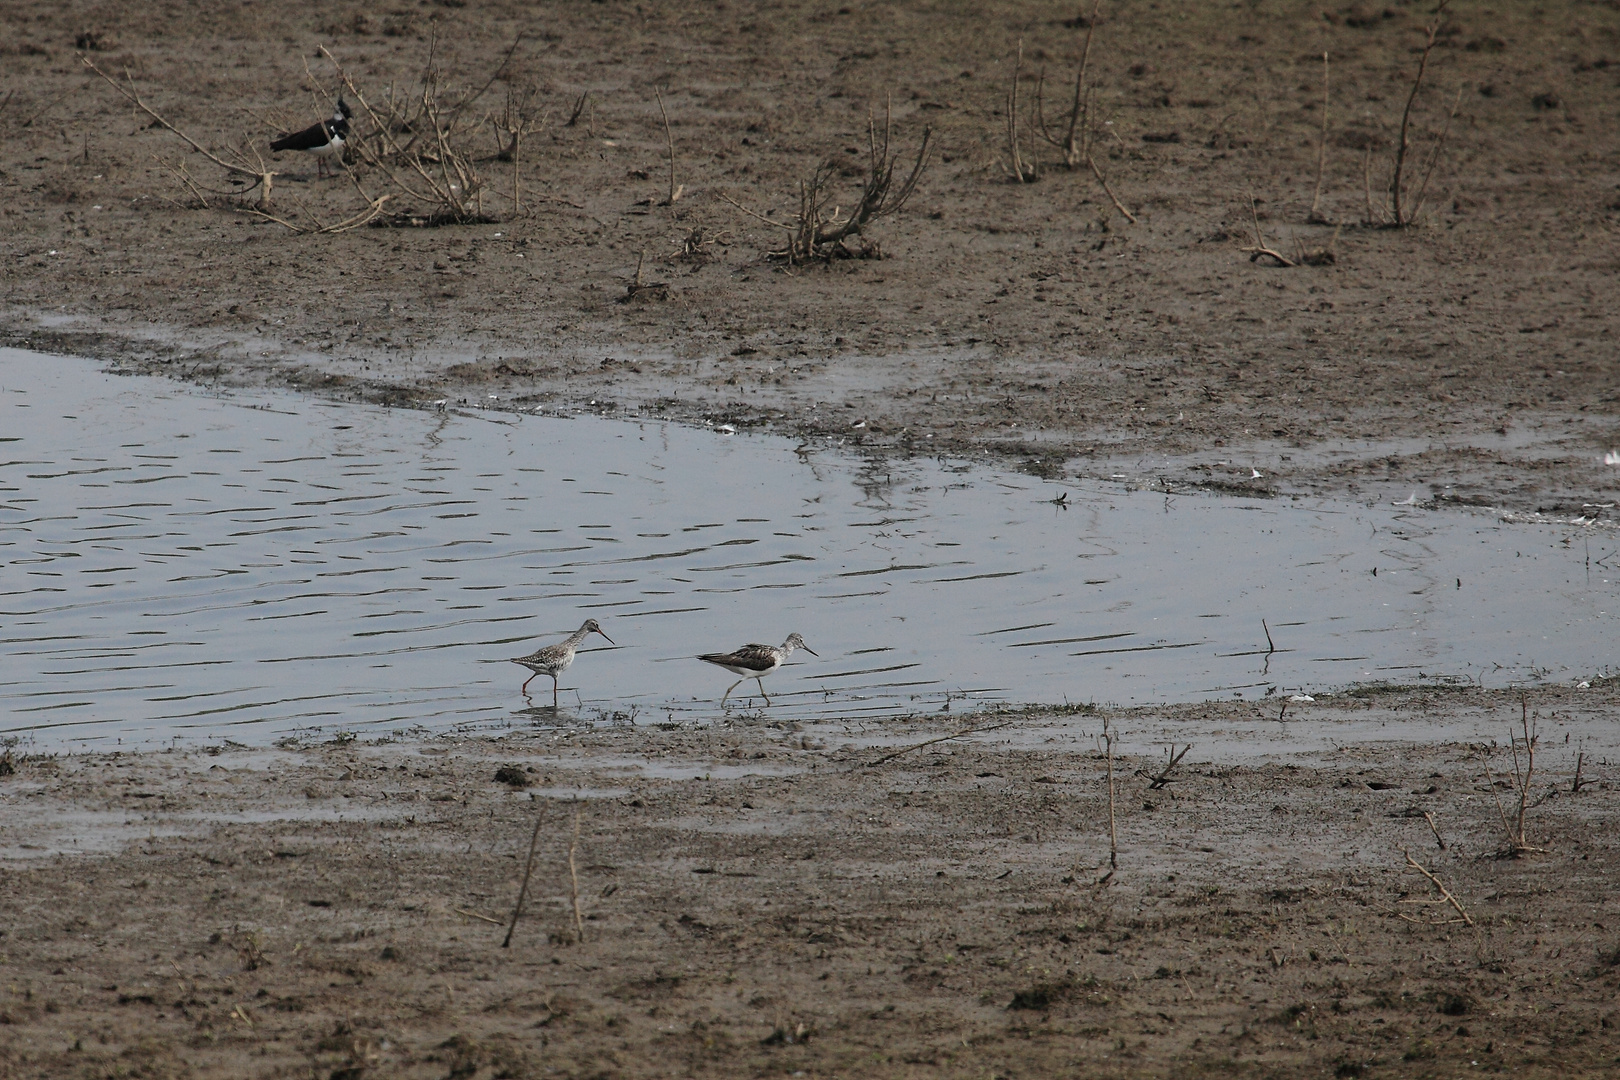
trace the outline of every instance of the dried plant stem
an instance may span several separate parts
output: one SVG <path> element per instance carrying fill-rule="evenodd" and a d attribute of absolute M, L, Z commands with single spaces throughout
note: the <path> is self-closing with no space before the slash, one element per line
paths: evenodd
<path fill-rule="evenodd" d="M 1320 207 L 1325 167 L 1325 151 L 1329 120 L 1329 52 L 1323 51 L 1323 90 L 1322 123 L 1319 141 L 1316 179 L 1312 204 L 1307 220 L 1312 223 L 1326 223 L 1327 219 L 1321 214 Z"/>
<path fill-rule="evenodd" d="M 1437 843 L 1438 848 L 1443 851 L 1446 850 L 1446 845 L 1438 830 L 1437 825 L 1431 812 L 1424 812 L 1424 817 L 1430 826 Z"/>
<path fill-rule="evenodd" d="M 1009 158 L 1007 169 L 1016 183 L 1031 183 L 1039 178 L 1038 164 L 1034 159 L 1024 162 L 1019 143 L 1018 118 L 1019 88 L 1023 48 L 1021 39 L 1018 43 L 1014 69 L 1006 105 L 1006 128 Z"/>
<path fill-rule="evenodd" d="M 1375 216 L 1371 194 L 1371 187 L 1370 182 L 1372 149 L 1370 144 L 1365 148 L 1364 163 L 1364 215 L 1363 220 L 1364 224 L 1371 225 L 1375 223 Z"/>
<path fill-rule="evenodd" d="M 1137 223 L 1138 218 L 1127 209 L 1114 192 L 1096 162 L 1088 144 L 1086 159 L 1088 166 L 1118 212 L 1133 224 Z"/>
<path fill-rule="evenodd" d="M 529 846 L 520 891 L 512 913 L 510 924 L 501 947 L 508 948 L 523 907 L 533 867 L 538 838 L 543 820 L 543 815 L 537 811 L 536 819 Z"/>
<path fill-rule="evenodd" d="M 1470 926 L 1475 925 L 1472 919 L 1457 899 L 1435 875 L 1415 860 L 1407 850 L 1403 848 L 1402 852 L 1409 867 L 1417 870 L 1431 882 L 1441 895 L 1441 899 L 1452 907 L 1460 917 L 1460 921 Z M 1409 921 L 1419 921 L 1406 916 L 1401 916 Z M 1452 922 L 1459 920 L 1446 920 Z"/>
<path fill-rule="evenodd" d="M 576 125 L 585 108 L 591 93 L 587 90 L 580 95 L 572 109 L 569 117 L 564 126 L 572 127 Z"/>
<path fill-rule="evenodd" d="M 1164 787 L 1173 781 L 1171 774 L 1181 760 L 1192 747 L 1190 743 L 1177 752 L 1173 742 L 1167 752 L 1168 761 L 1165 767 L 1157 774 L 1151 774 L 1141 768 L 1135 774 L 1150 779 L 1149 790 L 1156 790 Z"/>
<path fill-rule="evenodd" d="M 1438 161 L 1442 148 L 1448 137 L 1450 128 L 1460 108 L 1463 90 L 1459 89 L 1452 109 L 1449 113 L 1442 130 L 1436 138 L 1413 201 L 1410 217 L 1415 220 L 1420 212 L 1428 185 Z"/>
<path fill-rule="evenodd" d="M 1293 267 L 1298 265 L 1295 261 L 1290 259 L 1266 245 L 1258 220 L 1256 201 L 1251 195 L 1251 216 L 1255 237 L 1255 245 L 1240 249 L 1251 254 L 1251 262 L 1263 256 L 1273 259 L 1280 267 Z M 1270 638 L 1267 630 L 1268 642 Z"/>
<path fill-rule="evenodd" d="M 93 61 L 81 54 L 79 58 L 82 62 L 140 110 L 152 118 L 156 123 L 177 136 L 213 163 L 230 173 L 255 178 L 256 184 L 244 190 L 252 190 L 255 185 L 261 189 L 260 204 L 268 206 L 274 172 L 267 169 L 249 167 L 243 164 L 226 161 L 207 149 L 146 104 L 135 90 L 132 76 L 125 72 L 128 87 L 121 84 L 99 68 Z"/>
<path fill-rule="evenodd" d="M 1109 721 L 1104 719 L 1104 738 L 1107 768 L 1110 851 L 1110 873 L 1117 869 L 1117 857 L 1118 851 L 1114 775 L 1112 746 L 1115 737 L 1109 726 Z"/>
<path fill-rule="evenodd" d="M 1404 164 L 1410 145 L 1409 135 L 1412 109 L 1425 75 L 1428 60 L 1436 44 L 1439 31 L 1443 23 L 1450 0 L 1440 0 L 1434 19 L 1425 29 L 1426 41 L 1421 53 L 1419 65 L 1403 110 L 1395 162 L 1390 185 L 1390 194 L 1393 223 L 1397 228 L 1410 225 L 1413 215 L 1402 206 Z"/>
<path fill-rule="evenodd" d="M 874 768 L 918 749 L 978 733 L 996 730 L 1010 725 L 1014 721 L 1006 721 L 1001 723 L 979 727 L 972 727 L 910 745 L 885 755 L 868 764 L 864 768 Z"/>
<path fill-rule="evenodd" d="M 680 198 L 684 190 L 684 185 L 677 185 L 676 180 L 675 151 L 673 141 L 671 126 L 660 91 L 655 87 L 655 96 L 659 106 L 665 132 L 669 167 L 669 183 L 667 204 L 673 206 Z"/>
<path fill-rule="evenodd" d="M 575 814 L 573 836 L 568 851 L 568 859 L 571 887 L 571 898 L 577 943 L 584 944 L 585 938 L 579 895 L 579 886 L 576 861 L 576 854 L 579 846 L 582 814 L 582 809 L 578 809 Z"/>
<path fill-rule="evenodd" d="M 1514 856 L 1547 850 L 1528 843 L 1526 819 L 1529 807 L 1529 791 L 1533 776 L 1535 749 L 1540 737 L 1528 712 L 1527 700 L 1521 699 L 1522 740 L 1509 732 L 1513 761 L 1513 785 L 1518 797 L 1515 815 L 1510 819 L 1490 776 L 1488 756 L 1484 759 L 1484 775 L 1498 810 L 1500 819 L 1507 837 L 1507 846 L 1502 854 Z M 1521 763 L 1519 751 L 1521 741 L 1524 748 L 1524 757 Z"/>

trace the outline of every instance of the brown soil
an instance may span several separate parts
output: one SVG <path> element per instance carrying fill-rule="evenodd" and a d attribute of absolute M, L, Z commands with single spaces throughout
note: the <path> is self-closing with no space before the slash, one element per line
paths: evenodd
<path fill-rule="evenodd" d="M 1457 108 L 1414 229 L 1366 227 L 1368 162 L 1377 219 L 1429 9 L 1420 5 L 1104 4 L 1089 67 L 1106 127 L 1097 160 L 1138 223 L 1124 221 L 1087 170 L 1067 171 L 1045 145 L 1037 183 L 1011 183 L 1002 132 L 1012 57 L 1023 42 L 1026 102 L 1036 71 L 1048 71 L 1057 112 L 1083 45 L 1074 4 L 599 4 L 407 3 L 392 9 L 332 0 L 318 4 L 7 4 L 0 82 L 3 339 L 226 382 L 265 380 L 402 403 L 434 397 L 635 411 L 829 433 L 874 446 L 996 448 L 1050 471 L 1136 474 L 1265 490 L 1367 491 L 1570 513 L 1615 499 L 1616 426 L 1620 171 L 1620 11 L 1613 2 L 1494 8 L 1455 4 L 1414 107 L 1413 150 L 1420 176 L 1448 111 Z M 316 47 L 328 44 L 372 99 L 420 74 L 431 29 L 450 85 L 482 84 L 519 31 L 526 35 L 505 77 L 476 108 L 500 109 L 507 85 L 535 87 L 551 119 L 531 142 L 527 210 L 511 214 L 509 164 L 481 163 L 489 225 L 295 236 L 218 194 L 227 178 L 133 109 L 77 61 L 76 46 L 111 74 L 128 70 L 154 107 L 209 146 L 255 143 L 325 114 L 310 91 L 335 85 Z M 902 155 L 933 126 L 935 158 L 911 206 L 868 231 L 884 256 L 783 270 L 763 257 L 782 235 L 722 199 L 787 216 L 816 163 L 835 159 L 846 206 L 862 180 L 867 112 L 891 97 Z M 272 210 L 302 220 L 340 221 L 363 205 L 346 181 L 314 181 L 312 162 L 283 159 Z M 1249 260 L 1251 194 L 1270 244 L 1285 252 L 1332 247 L 1334 264 L 1280 269 Z M 1334 59 L 1322 226 L 1307 224 L 1315 182 L 1324 50 Z M 656 88 L 666 93 L 684 196 L 671 208 Z M 657 288 L 626 297 L 642 252 Z M 684 258 L 681 244 L 698 229 L 713 241 Z M 1315 451 L 1351 439 L 1343 458 Z M 165 164 L 188 169 L 196 195 Z"/>
<path fill-rule="evenodd" d="M 1050 475 L 1115 473 L 1246 490 L 1406 495 L 1587 516 L 1614 502 L 1620 249 L 1620 4 L 1457 7 L 1414 108 L 1419 155 L 1460 100 L 1416 229 L 1366 225 L 1363 168 L 1386 177 L 1427 14 L 1419 6 L 1105 4 L 1090 66 L 1108 128 L 1097 161 L 1138 222 L 1126 223 L 1092 177 L 1043 150 L 1037 183 L 1010 182 L 1001 130 L 1013 52 L 1064 84 L 1080 54 L 1075 4 L 577 4 L 26 4 L 0 3 L 0 341 L 227 385 L 274 384 L 399 405 L 433 400 L 718 420 L 907 451 L 990 449 Z M 1148 748 L 1120 746 L 1120 867 L 1106 883 L 1106 793 L 1095 715 L 1014 714 L 1008 729 L 926 747 L 886 763 L 866 735 L 745 725 L 532 733 L 502 740 L 24 759 L 0 783 L 0 1076 L 141 1076 L 1168 1075 L 1612 1075 L 1620 1064 L 1614 779 L 1570 793 L 1571 748 L 1543 746 L 1528 856 L 1496 859 L 1504 832 L 1475 751 L 1450 739 L 1351 745 L 1341 752 L 1225 758 L 1225 733 L 1253 704 L 1111 713 L 1125 727 L 1175 722 L 1199 745 L 1168 789 L 1147 790 Z M 526 168 L 527 210 L 511 213 L 507 163 L 483 161 L 490 224 L 300 235 L 249 213 L 221 176 L 78 63 L 131 73 L 150 104 L 212 148 L 310 123 L 327 43 L 371 96 L 416 79 L 432 28 L 451 81 L 481 83 L 523 30 L 507 84 L 535 86 L 553 112 Z M 724 201 L 791 215 L 799 181 L 832 157 L 851 196 L 861 181 L 866 115 L 890 94 L 902 154 L 932 125 L 935 157 L 910 207 L 868 231 L 882 256 L 784 268 L 764 257 L 781 235 Z M 1400 694 L 1300 706 L 1288 724 L 1493 720 L 1502 745 L 1516 697 Z M 271 209 L 302 221 L 354 213 L 354 188 L 284 159 Z M 1613 683 L 1530 696 L 1546 718 L 1612 716 Z M 1248 258 L 1251 195 L 1272 247 L 1334 249 L 1332 264 L 1281 268 Z M 509 951 L 500 943 L 535 815 L 543 819 L 534 898 Z M 1311 224 L 1324 49 L 1333 57 L 1324 225 Z M 565 859 L 575 791 L 582 788 L 581 944 L 574 944 Z M 1456 893 L 1476 925 L 1449 924 L 1426 879 L 1403 864 L 1403 844 Z M 670 207 L 656 87 L 669 105 L 683 198 Z M 951 732 L 942 718 L 886 726 L 895 747 Z M 513 764 L 537 787 L 512 791 L 493 776 Z M 628 296 L 642 252 L 653 288 Z"/>
<path fill-rule="evenodd" d="M 1508 753 L 1498 744 L 1488 787 L 1477 744 L 1385 741 L 1404 724 L 1445 720 L 1505 740 L 1521 709 L 1513 694 L 1372 694 L 1294 706 L 1283 725 L 1331 750 L 1278 756 L 1238 735 L 1258 720 L 1276 732 L 1275 707 L 1235 704 L 1115 712 L 1118 868 L 1109 873 L 1107 762 L 1098 751 L 1102 713 L 1033 711 L 978 717 L 981 734 L 921 745 L 960 728 L 943 719 L 847 729 L 742 722 L 706 728 L 535 729 L 503 738 L 25 759 L 1 784 L 0 1074 L 21 1077 L 1060 1076 L 1612 1076 L 1620 1062 L 1620 840 L 1613 764 L 1585 764 L 1586 785 L 1572 794 L 1574 755 L 1559 734 L 1613 721 L 1610 688 L 1534 694 L 1541 736 L 1523 858 L 1500 857 Z M 1137 770 L 1162 767 L 1140 730 L 1156 723 L 1196 745 L 1159 791 Z M 535 820 L 540 826 L 530 898 L 510 948 L 501 948 Z M 1403 847 L 1446 885 L 1474 922 L 1468 926 L 1402 854 Z M 577 812 L 579 922 L 574 916 L 567 855 Z"/>

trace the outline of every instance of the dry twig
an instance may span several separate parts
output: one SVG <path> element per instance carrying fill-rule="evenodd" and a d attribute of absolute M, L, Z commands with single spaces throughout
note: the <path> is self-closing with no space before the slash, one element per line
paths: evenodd
<path fill-rule="evenodd" d="M 1400 228 L 1410 225 L 1415 217 L 1416 206 L 1409 211 L 1403 206 L 1403 172 L 1410 141 L 1409 135 L 1412 109 L 1425 75 L 1429 58 L 1436 44 L 1439 32 L 1444 22 L 1450 0 L 1440 0 L 1432 22 L 1425 28 L 1426 42 L 1421 52 L 1419 65 L 1403 110 L 1395 161 L 1389 188 L 1393 225 Z"/>
<path fill-rule="evenodd" d="M 1307 221 L 1314 224 L 1326 224 L 1329 220 L 1320 212 L 1320 206 L 1325 165 L 1325 150 L 1328 130 L 1329 114 L 1329 52 L 1323 51 L 1323 91 L 1322 124 L 1319 140 L 1316 180 L 1311 208 L 1307 217 Z"/>
<path fill-rule="evenodd" d="M 536 819 L 529 846 L 523 878 L 507 932 L 501 947 L 508 948 L 523 907 L 533 866 L 538 837 L 544 816 L 537 810 Z"/>
<path fill-rule="evenodd" d="M 675 152 L 670 122 L 660 91 L 655 87 L 655 95 L 660 111 L 666 136 L 669 170 L 669 183 L 667 205 L 673 206 L 680 198 L 684 190 L 684 185 L 677 185 L 676 180 Z"/>
<path fill-rule="evenodd" d="M 848 238 L 864 234 L 865 227 L 902 209 L 912 195 L 928 163 L 932 129 L 925 126 L 920 146 L 909 173 L 897 183 L 895 173 L 897 162 L 891 150 L 892 106 L 886 109 L 885 127 L 880 141 L 877 135 L 874 117 L 869 113 L 869 167 L 866 181 L 855 207 L 846 215 L 841 215 L 837 206 L 830 206 L 832 196 L 828 186 L 837 169 L 830 161 L 819 166 L 808 181 L 800 182 L 800 207 L 792 222 L 778 221 L 749 209 L 722 193 L 727 202 L 755 219 L 788 232 L 786 247 L 768 253 L 768 258 L 794 264 L 815 259 L 827 260 L 852 254 L 844 245 Z"/>
<path fill-rule="evenodd" d="M 1031 183 L 1039 178 L 1039 167 L 1035 154 L 1032 133 L 1030 160 L 1024 161 L 1019 143 L 1018 118 L 1019 96 L 1019 83 L 1021 71 L 1023 49 L 1021 39 L 1018 43 L 1013 74 L 1006 101 L 1006 133 L 1008 145 L 1008 160 L 1003 165 L 1016 183 Z"/>
<path fill-rule="evenodd" d="M 985 726 L 968 728 L 946 735 L 926 740 L 903 748 L 885 755 L 864 766 L 866 768 L 875 768 L 910 752 L 943 742 L 983 732 L 996 730 L 1011 725 L 1013 721 L 1004 722 Z"/>
<path fill-rule="evenodd" d="M 1150 779 L 1149 790 L 1156 790 L 1164 787 L 1175 780 L 1170 775 L 1181 760 L 1192 747 L 1190 743 L 1177 752 L 1173 742 L 1167 751 L 1168 760 L 1165 767 L 1156 774 L 1152 774 L 1144 769 L 1138 769 L 1135 775 Z"/>
<path fill-rule="evenodd" d="M 571 897 L 577 943 L 583 945 L 585 938 L 579 895 L 579 885 L 576 861 L 576 854 L 579 846 L 582 814 L 582 809 L 576 809 L 573 834 L 568 851 L 568 862 L 571 886 Z"/>
<path fill-rule="evenodd" d="M 157 124 L 177 136 L 199 153 L 228 173 L 254 178 L 255 183 L 244 189 L 242 194 L 260 187 L 260 205 L 268 205 L 274 173 L 260 161 L 250 163 L 245 157 L 236 162 L 226 160 L 209 150 L 153 109 L 142 100 L 135 88 L 133 77 L 125 71 L 126 86 L 111 77 L 86 56 L 80 54 L 81 61 Z"/>
<path fill-rule="evenodd" d="M 1530 806 L 1529 791 L 1533 775 L 1535 750 L 1539 740 L 1535 719 L 1528 714 L 1527 700 L 1521 698 L 1522 739 L 1509 732 L 1510 744 L 1513 760 L 1513 774 L 1512 785 L 1517 796 L 1515 814 L 1510 818 L 1490 777 L 1488 754 L 1484 759 L 1484 776 L 1495 801 L 1508 841 L 1501 854 L 1510 857 L 1518 857 L 1526 853 L 1543 852 L 1547 849 L 1528 844 L 1526 818 Z M 1522 762 L 1520 756 L 1521 744 L 1525 753 Z"/>
<path fill-rule="evenodd" d="M 1461 919 L 1444 919 L 1440 924 L 1460 922 L 1470 926 L 1474 925 L 1472 919 L 1457 899 L 1435 875 L 1415 860 L 1407 849 L 1401 848 L 1409 867 L 1417 870 L 1432 883 L 1441 895 L 1440 899 L 1432 902 L 1437 903 L 1448 903 L 1459 915 Z M 1428 923 L 1428 920 L 1416 919 L 1401 913 L 1402 918 L 1412 922 Z M 1426 901 L 1402 901 L 1413 903 L 1422 903 Z"/>
<path fill-rule="evenodd" d="M 1251 195 L 1251 216 L 1255 238 L 1254 245 L 1239 249 L 1250 254 L 1250 261 L 1254 262 L 1263 256 L 1272 258 L 1279 267 L 1296 267 L 1298 263 L 1266 245 L 1258 220 L 1256 201 Z"/>

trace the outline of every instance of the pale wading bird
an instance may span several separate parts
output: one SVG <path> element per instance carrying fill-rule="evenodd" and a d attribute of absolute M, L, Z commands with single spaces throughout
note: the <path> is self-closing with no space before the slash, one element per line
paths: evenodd
<path fill-rule="evenodd" d="M 796 632 L 790 634 L 781 647 L 751 642 L 730 653 L 701 654 L 697 658 L 725 669 L 741 677 L 722 695 L 722 708 L 731 691 L 749 677 L 754 677 L 768 707 L 771 702 L 763 687 L 762 678 L 778 669 L 793 651 L 801 648 L 813 655 L 818 655 L 806 645 L 801 636 Z"/>
<path fill-rule="evenodd" d="M 558 703 L 558 676 L 572 664 L 577 648 L 590 633 L 600 634 L 612 644 L 617 644 L 605 634 L 594 619 L 587 619 L 579 629 L 562 642 L 543 647 L 529 655 L 510 659 L 510 661 L 529 668 L 533 673 L 519 691 L 526 695 L 527 687 L 534 677 L 541 674 L 552 676 L 554 684 L 554 709 Z"/>
<path fill-rule="evenodd" d="M 322 173 L 328 161 L 341 155 L 349 132 L 349 120 L 353 114 L 349 106 L 340 97 L 332 117 L 300 131 L 286 135 L 270 143 L 271 151 L 294 150 L 316 155 L 317 160 L 317 174 Z"/>

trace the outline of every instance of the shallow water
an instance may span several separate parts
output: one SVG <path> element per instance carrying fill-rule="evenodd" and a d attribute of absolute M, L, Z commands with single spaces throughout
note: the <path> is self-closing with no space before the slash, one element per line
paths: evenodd
<path fill-rule="evenodd" d="M 1154 702 L 1315 691 L 1364 681 L 1481 680 L 1487 685 L 1586 678 L 1612 664 L 1616 541 L 1575 528 L 1500 523 L 1486 515 L 1349 502 L 1172 495 L 1091 482 L 1055 484 L 958 460 L 868 460 L 772 437 L 724 435 L 660 422 L 392 410 L 271 393 L 211 394 L 160 380 L 104 374 L 88 362 L 0 349 L 0 731 L 46 748 L 228 739 L 255 744 L 316 729 L 367 734 L 556 719 L 543 675 L 520 697 L 526 669 L 482 660 L 521 654 L 596 617 L 618 645 L 593 637 L 563 679 L 563 718 L 713 718 L 732 676 L 691 656 L 800 631 L 820 658 L 801 653 L 767 682 L 775 718 L 869 717 L 995 702 Z M 764 709 L 751 680 L 729 707 Z"/>

